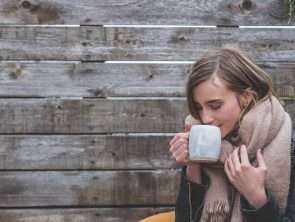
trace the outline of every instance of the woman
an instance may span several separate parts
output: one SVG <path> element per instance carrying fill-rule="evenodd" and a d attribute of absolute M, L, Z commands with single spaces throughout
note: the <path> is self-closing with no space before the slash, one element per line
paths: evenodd
<path fill-rule="evenodd" d="M 218 51 L 207 54 L 194 64 L 187 83 L 187 98 L 190 115 L 186 120 L 186 132 L 178 133 L 170 142 L 170 152 L 177 162 L 184 165 L 182 172 L 180 188 L 176 204 L 176 222 L 199 222 L 240 222 L 245 221 L 258 222 L 295 222 L 295 153 L 294 149 L 295 139 L 295 133 L 289 116 L 284 110 L 273 93 L 272 82 L 268 75 L 237 49 L 225 48 Z M 188 142 L 189 130 L 192 124 L 203 124 L 219 126 L 222 137 L 221 155 L 217 164 L 205 164 L 188 161 Z"/>

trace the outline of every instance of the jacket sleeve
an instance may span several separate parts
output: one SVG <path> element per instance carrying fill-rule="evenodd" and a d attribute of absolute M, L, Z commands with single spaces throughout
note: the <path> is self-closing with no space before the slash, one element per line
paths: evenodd
<path fill-rule="evenodd" d="M 279 214 L 279 210 L 277 205 L 271 193 L 267 192 L 268 197 L 268 201 L 262 208 L 256 209 L 248 203 L 244 197 L 241 198 L 241 210 L 243 215 L 246 219 L 246 221 L 257 222 L 270 222 L 268 221 L 277 222 L 295 222 L 295 131 L 293 128 L 291 147 L 291 171 L 290 186 L 287 206 L 285 214 L 281 215 Z"/>
<path fill-rule="evenodd" d="M 289 191 L 288 202 L 285 214 L 280 216 L 278 207 L 271 193 L 268 193 L 268 200 L 266 204 L 260 208 L 259 209 L 255 209 L 254 207 L 250 205 L 244 197 L 241 198 L 241 210 L 243 215 L 246 219 L 246 221 L 257 222 L 270 222 L 268 221 L 277 222 L 295 222 L 295 184 L 294 182 L 295 178 L 294 171 L 295 173 L 294 165 L 292 169 L 291 180 L 290 189 Z"/>
<path fill-rule="evenodd" d="M 270 222 L 268 221 L 275 222 L 279 222 L 280 220 L 279 210 L 275 202 L 271 193 L 267 192 L 268 199 L 265 205 L 258 209 L 250 205 L 248 201 L 242 196 L 241 199 L 241 210 L 243 215 L 246 219 L 246 221 L 257 222 Z"/>
<path fill-rule="evenodd" d="M 181 177 L 180 186 L 176 202 L 175 215 L 176 213 L 176 222 L 188 222 L 197 221 L 197 217 L 199 216 L 199 212 L 201 212 L 202 205 L 204 197 L 207 187 L 206 185 L 194 183 L 187 180 L 186 175 L 186 167 L 183 167 L 181 173 Z"/>

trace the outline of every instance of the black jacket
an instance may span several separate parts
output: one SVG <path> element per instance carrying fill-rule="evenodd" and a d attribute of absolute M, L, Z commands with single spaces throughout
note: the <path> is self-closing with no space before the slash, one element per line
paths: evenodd
<path fill-rule="evenodd" d="M 288 202 L 285 215 L 280 215 L 276 202 L 275 202 L 271 193 L 267 192 L 268 197 L 268 201 L 262 208 L 256 209 L 248 203 L 244 197 L 241 197 L 241 208 L 242 214 L 246 221 L 253 222 L 295 222 L 295 130 L 294 128 L 292 133 L 291 150 L 291 173 L 290 188 L 288 198 Z M 201 215 L 203 202 L 205 193 L 208 187 L 205 185 L 193 183 L 188 181 L 185 174 L 186 171 L 185 166 L 182 170 L 180 189 L 177 197 L 175 213 L 176 213 L 176 222 L 198 222 Z"/>

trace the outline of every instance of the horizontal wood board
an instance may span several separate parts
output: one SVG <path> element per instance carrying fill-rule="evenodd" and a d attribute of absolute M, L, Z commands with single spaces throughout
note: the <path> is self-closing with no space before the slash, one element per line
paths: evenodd
<path fill-rule="evenodd" d="M 183 130 L 183 123 L 184 119 L 188 113 L 185 98 L 149 98 L 145 99 L 139 98 L 133 98 L 129 99 L 123 98 L 112 99 L 16 99 L 0 99 L 0 120 L 2 124 L 0 126 L 0 134 L 37 134 L 84 134 L 107 133 L 174 133 Z M 286 109 L 290 114 L 293 120 L 295 116 L 295 111 L 294 100 L 287 99 L 282 101 Z"/>
<path fill-rule="evenodd" d="M 178 189 L 180 176 L 179 170 L 130 171 L 40 171 L 42 172 L 19 171 L 1 172 L 0 177 L 1 181 L 0 186 L 0 208 L 21 207 L 85 207 L 89 206 L 104 207 L 124 206 L 128 205 L 133 207 L 138 206 L 152 207 L 166 205 L 174 206 L 176 199 L 176 193 Z"/>
<path fill-rule="evenodd" d="M 169 142 L 174 134 L 170 135 L 154 134 L 135 134 L 131 135 L 0 135 L 0 170 L 104 170 L 111 169 L 115 170 L 126 169 L 167 169 L 177 167 L 169 152 Z"/>
<path fill-rule="evenodd" d="M 281 4 L 281 1 L 265 0 L 240 1 L 234 0 L 203 0 L 199 1 L 189 0 L 157 0 L 159 1 L 145 0 L 138 1 L 130 0 L 116 0 L 112 1 L 106 0 L 89 0 L 85 1 L 77 0 L 53 0 L 49 1 L 41 0 L 2 0 L 0 4 L 0 16 L 2 24 L 81 24 L 102 25 L 107 24 L 124 25 L 128 24 L 139 25 L 285 25 L 294 25 L 294 19 L 288 24 L 288 12 L 285 7 Z"/>
<path fill-rule="evenodd" d="M 163 60 L 172 61 L 194 61 L 209 50 L 226 46 L 239 47 L 255 59 L 261 61 L 269 61 L 294 62 L 295 44 L 295 29 L 284 29 L 276 28 L 272 29 L 262 28 L 239 29 L 235 28 L 165 28 L 119 28 L 84 26 L 82 27 L 0 27 L 0 45 L 1 55 L 0 60 L 30 60 L 93 61 L 122 60 L 135 61 L 142 60 L 159 61 Z"/>
<path fill-rule="evenodd" d="M 192 64 L 122 64 L 100 63 L 62 62 L 34 62 L 24 61 L 14 62 L 2 61 L 0 64 L 0 97 L 86 97 L 93 98 L 124 97 L 181 97 L 185 96 L 185 86 Z M 259 62 L 258 65 L 266 71 L 272 78 L 277 95 L 283 97 L 295 97 L 295 62 Z"/>

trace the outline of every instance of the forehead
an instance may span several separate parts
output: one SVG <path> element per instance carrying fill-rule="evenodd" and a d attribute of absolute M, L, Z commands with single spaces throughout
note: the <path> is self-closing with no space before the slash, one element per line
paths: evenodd
<path fill-rule="evenodd" d="M 235 94 L 235 93 L 227 87 L 224 81 L 217 76 L 212 76 L 212 77 L 198 85 L 194 90 L 193 92 L 194 96 L 194 101 L 201 104 L 205 103 L 212 100 L 225 100 L 231 98 L 236 95 Z"/>

